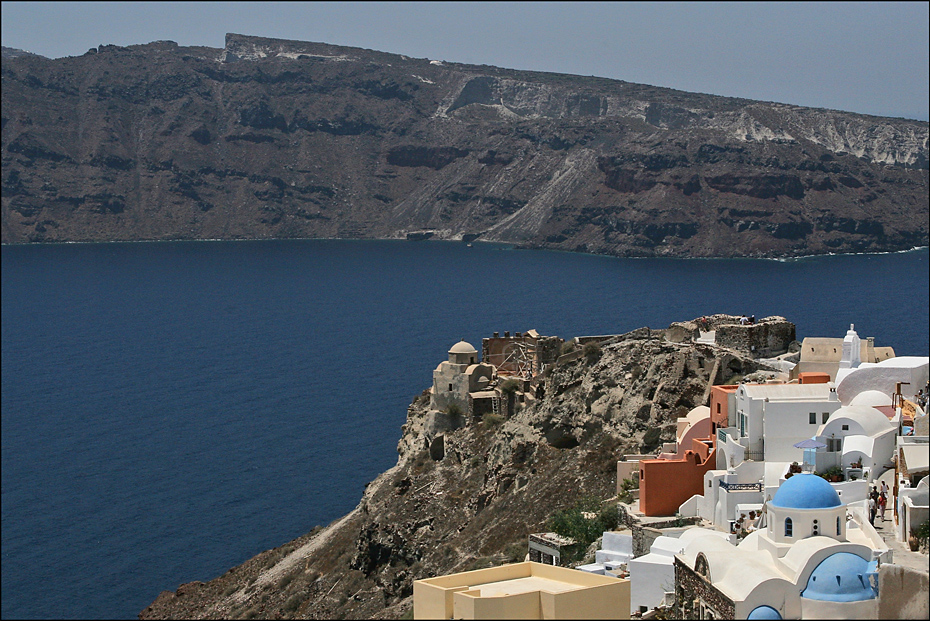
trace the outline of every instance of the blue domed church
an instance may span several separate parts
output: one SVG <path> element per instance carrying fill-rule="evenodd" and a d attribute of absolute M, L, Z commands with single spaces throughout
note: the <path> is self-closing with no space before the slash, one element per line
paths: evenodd
<path fill-rule="evenodd" d="M 676 600 L 681 618 L 792 619 L 878 619 L 878 559 L 890 560 L 888 547 L 876 547 L 861 531 L 857 522 L 849 519 L 846 507 L 831 484 L 817 475 L 801 473 L 786 479 L 765 507 L 765 527 L 750 534 L 735 546 L 717 537 L 704 536 L 693 539 L 675 559 Z"/>
<path fill-rule="evenodd" d="M 765 543 L 771 543 L 773 552 L 779 557 L 783 557 L 795 542 L 814 536 L 825 536 L 840 541 L 845 541 L 846 519 L 846 507 L 833 487 L 821 476 L 801 474 L 787 479 L 779 487 L 772 500 L 767 503 L 766 519 L 768 536 Z"/>

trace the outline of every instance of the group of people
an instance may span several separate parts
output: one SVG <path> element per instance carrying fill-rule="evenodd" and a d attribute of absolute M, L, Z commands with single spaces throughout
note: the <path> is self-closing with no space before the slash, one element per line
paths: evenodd
<path fill-rule="evenodd" d="M 916 397 L 916 402 L 922 409 L 926 410 L 928 399 L 928 392 L 930 392 L 927 388 L 922 388 L 917 392 Z"/>
<path fill-rule="evenodd" d="M 751 325 L 755 323 L 755 316 L 753 315 L 748 316 L 743 315 L 740 319 L 740 324 L 743 325 Z"/>
<path fill-rule="evenodd" d="M 871 486 L 869 497 L 869 518 L 870 522 L 874 527 L 874 523 L 877 513 L 883 523 L 885 520 L 885 512 L 888 500 L 888 495 L 889 489 L 886 482 L 882 480 L 880 491 L 875 485 Z"/>

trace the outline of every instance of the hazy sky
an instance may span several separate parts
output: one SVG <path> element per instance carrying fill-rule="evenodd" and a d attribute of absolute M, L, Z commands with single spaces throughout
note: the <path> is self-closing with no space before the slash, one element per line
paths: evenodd
<path fill-rule="evenodd" d="M 222 48 L 226 32 L 355 46 L 417 57 L 525 69 L 600 76 L 691 91 L 926 120 L 930 114 L 930 2 L 800 3 L 599 3 L 564 2 L 474 3 L 228 2 L 2 2 L 2 44 L 51 57 L 79 55 L 101 44 L 131 45 L 167 38 L 182 44 Z"/>

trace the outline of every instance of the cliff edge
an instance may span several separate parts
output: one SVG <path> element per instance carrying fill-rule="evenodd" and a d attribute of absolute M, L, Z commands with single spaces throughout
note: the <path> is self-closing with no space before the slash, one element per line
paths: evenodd
<path fill-rule="evenodd" d="M 192 582 L 161 594 L 138 618 L 397 618 L 410 611 L 413 580 L 524 559 L 529 533 L 542 531 L 549 516 L 587 496 L 608 500 L 616 495 L 616 461 L 624 454 L 655 450 L 663 442 L 674 440 L 677 418 L 703 402 L 709 386 L 759 371 L 759 363 L 745 352 L 690 340 L 696 324 L 687 322 L 660 331 L 644 328 L 611 338 L 567 356 L 536 380 L 536 400 L 515 407 L 510 417 L 487 413 L 480 418 L 429 409 L 429 390 L 412 400 L 399 444 L 397 464 L 370 483 L 357 507 L 344 517 L 280 547 L 266 551 L 206 583 Z M 761 321 L 788 327 L 793 339 L 794 325 L 774 316 Z M 716 323 L 731 319 L 727 316 L 715 316 Z"/>

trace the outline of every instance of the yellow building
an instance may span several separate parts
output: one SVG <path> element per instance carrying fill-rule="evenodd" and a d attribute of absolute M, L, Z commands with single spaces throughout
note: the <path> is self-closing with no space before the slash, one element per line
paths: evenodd
<path fill-rule="evenodd" d="M 519 563 L 414 581 L 414 619 L 630 619 L 630 584 L 628 580 L 533 562 Z"/>

